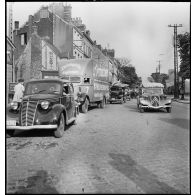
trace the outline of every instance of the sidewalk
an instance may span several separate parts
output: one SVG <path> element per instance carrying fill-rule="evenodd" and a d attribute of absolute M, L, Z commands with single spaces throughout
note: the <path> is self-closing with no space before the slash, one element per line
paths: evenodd
<path fill-rule="evenodd" d="M 173 95 L 167 95 L 168 97 L 172 99 L 172 101 L 176 101 L 177 102 L 186 104 L 190 104 L 190 95 L 184 95 L 184 100 L 179 99 L 181 98 L 181 95 L 178 99 L 174 99 Z"/>

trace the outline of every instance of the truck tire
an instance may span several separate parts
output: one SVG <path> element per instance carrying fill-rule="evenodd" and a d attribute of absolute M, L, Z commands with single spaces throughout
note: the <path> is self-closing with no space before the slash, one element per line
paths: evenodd
<path fill-rule="evenodd" d="M 88 111 L 89 102 L 87 98 L 86 98 L 84 103 L 81 107 L 81 112 L 83 113 L 87 113 Z"/>
<path fill-rule="evenodd" d="M 100 103 L 100 108 L 103 108 L 101 109 L 105 108 L 105 98 L 103 98 L 103 99 Z"/>
<path fill-rule="evenodd" d="M 54 136 L 57 138 L 59 138 L 63 136 L 65 129 L 65 120 L 64 115 L 62 112 L 59 119 L 59 123 L 57 128 L 54 132 Z"/>

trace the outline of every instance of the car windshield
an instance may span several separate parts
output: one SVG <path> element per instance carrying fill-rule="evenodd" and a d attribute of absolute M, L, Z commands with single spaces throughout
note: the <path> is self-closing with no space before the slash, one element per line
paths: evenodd
<path fill-rule="evenodd" d="M 143 95 L 144 93 L 157 94 L 162 94 L 163 92 L 162 93 L 162 88 L 143 88 Z"/>
<path fill-rule="evenodd" d="M 31 82 L 26 85 L 25 94 L 25 95 L 38 94 L 60 94 L 60 91 L 61 87 L 60 83 L 48 82 Z"/>

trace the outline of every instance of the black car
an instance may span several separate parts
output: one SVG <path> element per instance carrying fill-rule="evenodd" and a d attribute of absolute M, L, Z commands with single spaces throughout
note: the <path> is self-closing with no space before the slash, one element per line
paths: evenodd
<path fill-rule="evenodd" d="M 76 123 L 76 118 L 79 113 L 78 106 L 74 99 L 74 90 L 73 85 L 69 81 L 58 79 L 44 79 L 40 80 L 33 80 L 26 83 L 25 87 L 24 96 L 20 108 L 16 102 L 12 102 L 9 107 L 7 112 L 6 129 L 9 136 L 16 130 L 21 130 L 44 129 L 53 129 L 55 137 L 62 137 L 67 126 L 71 123 Z"/>
<path fill-rule="evenodd" d="M 109 101 L 110 103 L 117 102 L 121 103 L 122 104 L 126 102 L 126 96 L 124 88 L 120 86 L 116 85 L 115 85 L 111 87 L 110 90 L 110 97 Z"/>

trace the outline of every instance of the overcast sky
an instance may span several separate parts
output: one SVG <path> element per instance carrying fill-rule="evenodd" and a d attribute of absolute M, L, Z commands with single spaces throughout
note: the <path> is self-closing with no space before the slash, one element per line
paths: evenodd
<path fill-rule="evenodd" d="M 161 72 L 166 73 L 174 66 L 173 55 L 173 47 L 172 43 L 173 35 L 173 28 L 168 27 L 169 24 L 182 24 L 183 28 L 178 28 L 178 34 L 181 33 L 189 32 L 190 20 L 190 2 L 68 2 L 72 7 L 72 17 L 81 17 L 82 21 L 91 32 L 91 38 L 94 40 L 104 48 L 109 46 L 110 49 L 115 49 L 115 57 L 125 57 L 130 59 L 133 66 L 135 66 L 137 74 L 144 79 L 149 76 L 155 71 L 158 64 L 157 60 L 161 60 Z M 19 21 L 22 26 L 28 19 L 28 15 L 33 15 L 41 6 L 50 4 L 51 2 L 46 3 L 40 2 L 15 2 L 13 5 L 13 19 Z"/>

